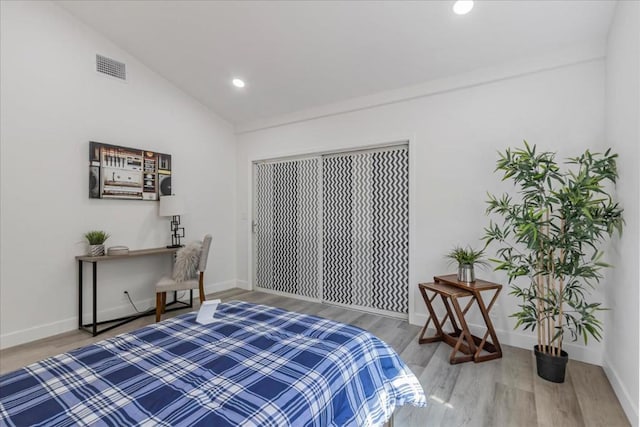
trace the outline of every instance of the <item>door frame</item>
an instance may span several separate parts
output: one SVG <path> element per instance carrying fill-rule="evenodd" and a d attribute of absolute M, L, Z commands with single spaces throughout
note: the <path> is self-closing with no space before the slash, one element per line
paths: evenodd
<path fill-rule="evenodd" d="M 416 243 L 414 238 L 416 225 L 415 204 L 416 199 L 415 194 L 416 188 L 415 145 L 416 137 L 414 135 L 379 139 L 373 142 L 367 141 L 352 144 L 344 143 L 335 148 L 300 150 L 291 150 L 275 151 L 268 154 L 251 155 L 247 162 L 247 181 L 248 185 L 247 198 L 247 254 L 247 286 L 249 290 L 256 290 L 255 279 L 253 224 L 254 220 L 254 196 L 255 180 L 254 165 L 261 162 L 270 162 L 285 161 L 294 159 L 343 153 L 361 150 L 366 150 L 403 145 L 408 145 L 409 165 L 409 258 L 408 322 L 417 326 L 416 314 L 417 288 L 419 281 L 416 275 L 415 247 Z M 318 256 L 322 257 L 322 249 L 320 248 Z M 319 295 L 322 299 L 322 285 Z M 323 221 L 319 221 L 320 227 Z"/>

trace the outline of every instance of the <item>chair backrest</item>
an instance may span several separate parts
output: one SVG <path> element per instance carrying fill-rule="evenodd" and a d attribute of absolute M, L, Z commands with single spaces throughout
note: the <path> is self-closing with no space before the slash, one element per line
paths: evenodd
<path fill-rule="evenodd" d="M 208 233 L 203 240 L 199 263 L 199 271 L 203 273 L 206 269 L 209 252 L 212 240 L 212 236 Z"/>

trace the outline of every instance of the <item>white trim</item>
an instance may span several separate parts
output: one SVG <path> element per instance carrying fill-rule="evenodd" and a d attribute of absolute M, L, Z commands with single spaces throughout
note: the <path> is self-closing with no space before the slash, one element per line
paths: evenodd
<path fill-rule="evenodd" d="M 248 223 L 247 234 L 248 238 L 247 259 L 247 282 L 248 286 L 247 289 L 251 290 L 255 290 L 255 274 L 256 272 L 253 265 L 254 251 L 254 235 L 253 231 L 255 204 L 254 206 L 253 193 L 255 185 L 255 168 L 254 163 L 256 162 L 250 160 L 248 168 L 248 214 L 248 218 L 247 225 Z"/>
<path fill-rule="evenodd" d="M 415 323 L 416 314 L 415 305 L 415 298 L 416 288 L 415 284 L 420 282 L 416 272 L 418 260 L 412 259 L 414 253 L 417 246 L 413 236 L 416 236 L 416 228 L 415 201 L 417 200 L 416 191 L 418 186 L 416 180 L 416 162 L 415 147 L 416 135 L 407 139 L 409 159 L 409 243 L 409 264 L 408 315 L 408 319 L 409 323 Z"/>
<path fill-rule="evenodd" d="M 392 151 L 400 149 L 408 149 L 408 141 L 398 141 L 392 143 L 388 145 L 381 145 L 376 147 L 359 149 L 343 150 L 338 150 L 322 155 L 322 158 L 327 158 L 344 157 L 353 156 L 361 154 L 368 154 L 372 153 Z"/>
<path fill-rule="evenodd" d="M 496 328 L 495 331 L 501 345 L 508 345 L 520 348 L 531 350 L 537 342 L 535 336 L 516 331 L 508 331 Z M 602 352 L 592 350 L 587 347 L 569 343 L 564 343 L 563 347 L 569 354 L 570 359 L 576 360 L 597 365 L 602 366 Z M 486 329 L 483 325 L 468 323 L 469 328 L 474 335 L 483 335 Z M 410 323 L 423 327 L 427 320 L 427 314 L 416 313 L 414 317 L 415 321 Z M 429 327 L 433 329 L 433 322 Z"/>
<path fill-rule="evenodd" d="M 360 152 L 365 152 L 379 150 L 381 151 L 410 144 L 410 138 L 394 138 L 386 140 L 388 142 L 372 142 L 368 141 L 361 144 L 351 145 L 344 145 L 336 148 L 322 149 L 303 151 L 288 151 L 265 158 L 253 158 L 249 161 L 251 165 L 255 164 L 276 163 L 298 160 L 308 159 L 318 157 L 323 157 L 343 154 L 347 155 Z"/>
<path fill-rule="evenodd" d="M 323 303 L 319 299 L 305 296 L 301 295 L 288 293 L 280 291 L 255 286 L 255 291 L 260 292 L 291 298 L 310 302 L 319 303 Z"/>
<path fill-rule="evenodd" d="M 324 305 L 328 307 L 334 306 L 350 310 L 361 312 L 365 314 L 374 314 L 396 319 L 407 320 L 407 315 L 400 313 L 396 313 L 384 310 L 354 305 L 350 305 L 324 301 L 314 298 L 269 289 L 256 287 L 256 291 L 290 298 Z"/>
<path fill-rule="evenodd" d="M 335 302 L 327 301 L 321 301 L 322 304 L 332 306 L 336 306 L 341 308 L 353 310 L 363 312 L 363 313 L 379 315 L 392 318 L 404 320 L 406 321 L 409 317 L 403 313 L 398 313 L 364 306 L 344 304 Z"/>
<path fill-rule="evenodd" d="M 0 336 L 0 349 L 4 349 L 40 339 L 63 333 L 77 329 L 78 321 L 76 317 L 66 319 L 46 324 L 36 326 L 25 329 L 7 333 Z"/>
<path fill-rule="evenodd" d="M 604 41 L 599 41 L 569 46 L 556 51 L 539 56 L 505 64 L 475 70 L 470 72 L 433 80 L 420 84 L 382 92 L 376 94 L 354 98 L 330 104 L 278 116 L 237 125 L 235 134 L 243 134 L 347 113 L 369 109 L 411 100 L 475 87 L 572 66 L 604 59 L 606 52 L 606 45 Z"/>
<path fill-rule="evenodd" d="M 605 359 L 602 366 L 605 373 L 630 423 L 634 427 L 639 427 L 639 421 L 638 402 L 634 402 L 628 391 L 623 384 L 614 368 Z"/>
<path fill-rule="evenodd" d="M 250 290 L 251 290 L 249 283 L 249 281 L 243 280 L 236 280 L 236 287 L 241 289 Z"/>
<path fill-rule="evenodd" d="M 246 289 L 247 285 L 246 281 L 242 281 L 233 279 L 221 282 L 206 284 L 204 285 L 205 291 L 205 295 L 208 294 L 223 291 L 234 288 L 238 287 L 239 288 Z"/>
<path fill-rule="evenodd" d="M 74 317 L 54 322 L 7 333 L 0 336 L 0 349 L 4 349 L 37 340 L 78 329 L 78 319 L 75 315 Z M 248 289 L 247 282 L 234 279 L 215 283 L 205 284 L 205 293 L 213 293 L 237 287 Z M 129 302 L 106 309 L 98 311 L 98 319 L 110 318 L 131 315 L 133 310 Z M 155 297 L 142 300 L 134 301 L 137 307 L 142 311 L 155 307 Z M 180 293 L 184 292 L 183 297 L 179 299 L 184 301 L 188 300 L 188 291 L 179 291 Z M 88 312 L 83 315 L 83 320 L 88 321 L 92 313 Z M 198 296 L 196 291 L 193 298 L 197 301 Z"/>
<path fill-rule="evenodd" d="M 78 329 L 78 319 L 75 315 L 74 317 L 50 323 L 8 333 L 0 336 L 0 348 L 7 348 L 44 338 Z M 127 303 L 101 310 L 97 312 L 98 320 L 108 318 L 122 317 L 135 314 L 129 302 Z M 145 311 L 155 307 L 155 297 L 136 301 L 134 302 L 140 311 Z M 83 322 L 89 322 L 91 318 L 91 311 L 86 311 L 83 315 Z M 185 298 L 189 295 L 185 290 Z"/>
<path fill-rule="evenodd" d="M 410 324 L 415 315 L 414 293 L 411 283 L 418 283 L 415 273 L 415 268 L 412 261 L 413 236 L 415 235 L 415 187 L 415 148 L 413 143 L 416 139 L 415 135 L 405 137 L 398 137 L 380 138 L 377 143 L 369 140 L 353 144 L 344 144 L 338 148 L 301 151 L 284 151 L 280 153 L 274 153 L 268 158 L 259 155 L 249 158 L 248 165 L 249 182 L 248 195 L 249 216 L 248 239 L 248 262 L 247 271 L 249 279 L 248 289 L 268 292 L 268 289 L 258 288 L 254 284 L 255 272 L 253 263 L 254 253 L 254 246 L 252 229 L 251 225 L 254 219 L 254 199 L 253 195 L 255 184 L 255 177 L 254 168 L 256 164 L 270 162 L 278 162 L 297 159 L 319 157 L 344 153 L 388 149 L 395 147 L 407 147 L 409 158 L 409 249 L 408 316 L 402 315 L 405 321 L 408 317 Z M 276 293 L 279 295 L 291 297 L 299 297 L 286 293 Z M 323 297 L 322 293 L 323 287 L 320 280 L 320 297 Z M 389 316 L 391 312 L 375 313 Z M 319 300 L 308 299 L 315 302 L 324 302 Z M 391 317 L 398 317 L 394 313 Z M 353 306 L 344 306 L 349 309 Z M 320 270 L 319 275 L 323 275 Z M 320 248 L 320 257 L 322 249 Z"/>

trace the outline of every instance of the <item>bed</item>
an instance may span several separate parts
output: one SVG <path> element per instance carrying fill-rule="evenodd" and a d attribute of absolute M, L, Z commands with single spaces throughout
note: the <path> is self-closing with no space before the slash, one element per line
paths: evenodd
<path fill-rule="evenodd" d="M 357 426 L 380 425 L 389 419 L 395 408 L 407 404 L 424 407 L 427 400 L 417 379 L 389 345 L 362 329 L 322 318 L 240 301 L 232 301 L 218 305 L 213 324 L 201 325 L 195 322 L 195 313 L 186 314 L 47 359 L 0 377 L 0 425 L 19 426 L 131 425 L 176 426 Z"/>

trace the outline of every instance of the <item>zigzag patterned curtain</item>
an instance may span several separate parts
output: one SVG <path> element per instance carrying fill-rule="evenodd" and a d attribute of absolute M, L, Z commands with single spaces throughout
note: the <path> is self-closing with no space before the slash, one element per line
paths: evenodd
<path fill-rule="evenodd" d="M 255 171 L 255 269 L 256 285 L 261 288 L 318 299 L 331 303 L 403 314 L 408 313 L 408 248 L 409 228 L 408 151 L 406 145 L 387 149 L 364 151 L 282 162 L 257 164 Z"/>
<path fill-rule="evenodd" d="M 357 153 L 323 158 L 323 299 L 328 302 L 398 313 L 408 313 L 408 244 L 409 230 L 408 149 L 396 148 L 389 150 Z"/>
<path fill-rule="evenodd" d="M 319 299 L 319 248 L 320 242 L 318 238 L 319 210 L 318 194 L 319 190 L 318 176 L 319 158 L 315 158 L 277 163 L 256 164 L 255 206 L 256 284 L 261 288 Z"/>

